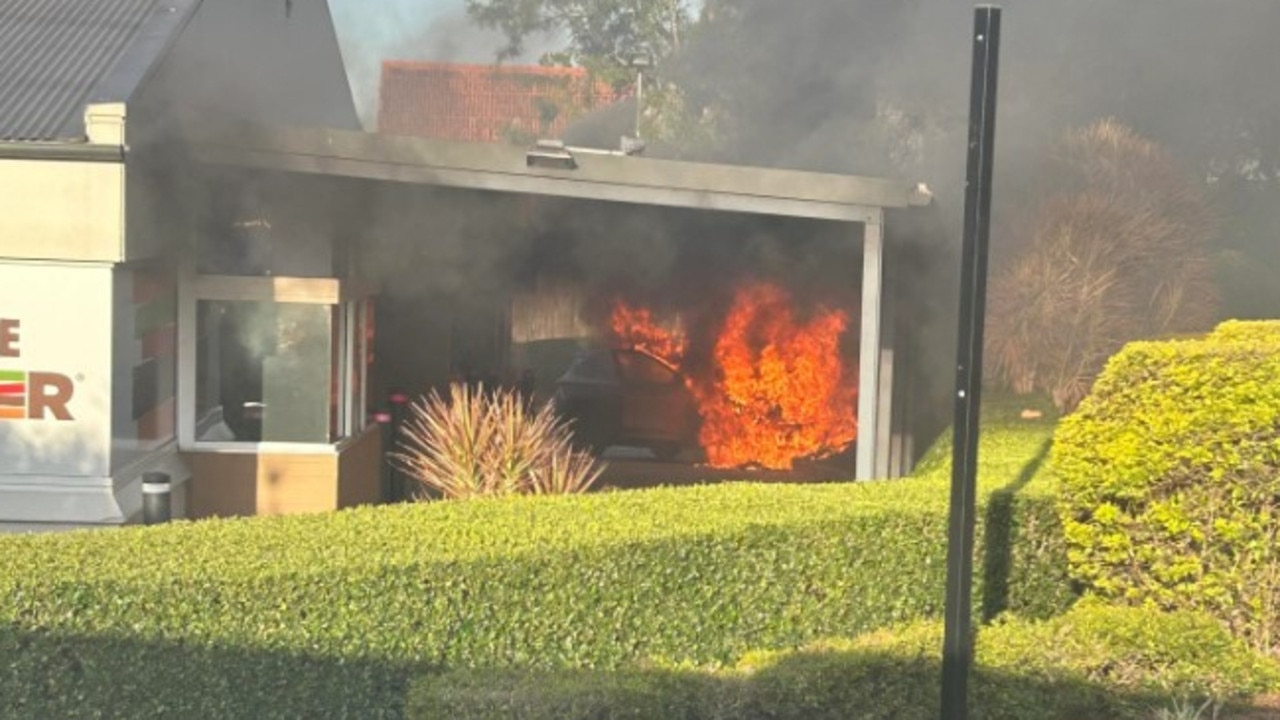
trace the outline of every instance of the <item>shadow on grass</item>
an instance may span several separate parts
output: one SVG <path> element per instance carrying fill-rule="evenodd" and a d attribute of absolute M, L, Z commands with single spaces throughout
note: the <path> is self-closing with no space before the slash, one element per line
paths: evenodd
<path fill-rule="evenodd" d="M 668 670 L 602 671 L 580 670 L 525 672 L 507 670 L 455 672 L 418 677 L 410 690 L 406 716 L 412 720 L 436 719 L 481 720 L 518 717 L 527 720 L 724 720 L 936 720 L 940 710 L 940 662 L 925 656 L 914 658 L 882 651 L 844 650 L 794 652 L 745 671 L 709 672 Z M 1167 707 L 1170 699 L 1152 694 L 1116 691 L 1082 679 L 1021 676 L 980 668 L 971 679 L 969 716 L 975 720 L 1128 720 L 1149 717 L 1154 708 Z"/>
<path fill-rule="evenodd" d="M 1047 459 L 1051 445 L 1051 439 L 1046 439 L 1035 455 L 1022 470 L 1017 478 L 1007 486 L 993 493 L 987 503 L 984 527 L 987 533 L 983 547 L 982 571 L 984 580 L 982 598 L 982 621 L 990 621 L 1009 608 L 1010 580 L 1012 565 L 1012 542 L 1016 523 L 1015 502 L 1020 492 L 1031 482 Z"/>
<path fill-rule="evenodd" d="M 187 643 L 92 637 L 70 637 L 0 626 L 0 718 L 354 718 L 402 718 L 407 680 L 414 671 L 401 665 L 370 660 L 308 656 L 280 651 L 212 647 Z"/>

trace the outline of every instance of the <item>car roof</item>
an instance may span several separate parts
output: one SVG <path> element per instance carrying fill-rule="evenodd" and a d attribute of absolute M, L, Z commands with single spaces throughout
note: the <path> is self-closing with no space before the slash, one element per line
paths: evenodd
<path fill-rule="evenodd" d="M 641 356 L 657 362 L 672 371 L 679 373 L 679 368 L 667 360 L 641 348 L 610 345 L 612 346 L 598 346 L 582 350 L 575 359 L 575 364 L 590 358 L 606 354 L 628 354 Z"/>

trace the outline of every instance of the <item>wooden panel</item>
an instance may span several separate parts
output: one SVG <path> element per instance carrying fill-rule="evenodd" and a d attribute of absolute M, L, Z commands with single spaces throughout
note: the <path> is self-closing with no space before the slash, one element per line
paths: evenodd
<path fill-rule="evenodd" d="M 376 503 L 382 500 L 381 474 L 382 468 L 382 449 L 381 427 L 372 426 L 350 444 L 342 449 L 339 455 L 338 507 L 345 507 Z"/>
<path fill-rule="evenodd" d="M 192 470 L 188 511 L 192 518 L 223 516 L 278 515 L 336 510 L 338 497 L 338 474 L 337 455 L 331 452 L 312 454 L 272 454 L 193 452 L 184 455 Z"/>
<path fill-rule="evenodd" d="M 259 455 L 257 471 L 257 514 L 262 515 L 278 515 L 332 510 L 337 508 L 337 455 L 331 452 L 321 455 Z"/>
<path fill-rule="evenodd" d="M 240 516 L 256 514 L 256 456 L 243 454 L 185 453 L 184 459 L 193 473 L 188 485 L 188 517 L 194 518 Z"/>
<path fill-rule="evenodd" d="M 245 301 L 265 301 L 322 304 L 337 304 L 341 297 L 340 280 L 329 278 L 262 277 L 202 275 L 194 279 L 196 298 L 206 300 Z"/>

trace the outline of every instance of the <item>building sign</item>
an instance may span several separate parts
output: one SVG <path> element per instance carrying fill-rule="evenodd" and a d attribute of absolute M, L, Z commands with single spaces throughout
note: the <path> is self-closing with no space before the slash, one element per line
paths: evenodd
<path fill-rule="evenodd" d="M 21 359 L 20 342 L 21 321 L 17 319 L 0 318 L 0 364 L 0 402 L 0 420 L 39 420 L 52 419 L 60 421 L 70 421 L 74 419 L 68 407 L 74 395 L 74 383 L 72 379 L 59 373 L 6 369 L 8 359 Z"/>
<path fill-rule="evenodd" d="M 101 478 L 108 475 L 111 445 L 112 370 L 111 355 L 113 345 L 112 312 L 113 267 L 100 265 L 0 261 L 0 483 L 32 481 L 33 476 L 62 483 L 77 478 Z"/>

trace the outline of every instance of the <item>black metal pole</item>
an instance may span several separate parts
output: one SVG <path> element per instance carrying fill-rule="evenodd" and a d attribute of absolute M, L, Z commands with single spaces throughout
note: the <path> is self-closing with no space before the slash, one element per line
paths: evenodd
<path fill-rule="evenodd" d="M 968 157 L 967 163 L 953 447 L 942 680 L 941 720 L 965 720 L 968 715 L 968 678 L 973 655 L 971 615 L 975 503 L 984 326 L 1001 10 L 998 6 L 980 5 L 975 8 Z"/>

